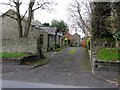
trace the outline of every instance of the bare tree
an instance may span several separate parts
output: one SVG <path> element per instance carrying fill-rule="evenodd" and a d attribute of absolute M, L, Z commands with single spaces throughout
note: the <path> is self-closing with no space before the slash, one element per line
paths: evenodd
<path fill-rule="evenodd" d="M 25 15 L 21 16 L 20 13 L 20 7 L 22 3 L 20 0 L 10 0 L 10 2 L 6 3 L 1 3 L 2 5 L 6 5 L 11 7 L 11 8 L 16 10 L 15 12 L 13 11 L 12 13 L 8 14 L 8 13 L 3 14 L 17 21 L 18 28 L 19 36 L 19 37 L 23 37 L 22 23 L 22 21 L 25 16 L 27 12 L 26 11 Z"/>
<path fill-rule="evenodd" d="M 28 34 L 30 29 L 31 23 L 33 16 L 34 11 L 39 9 L 43 10 L 52 11 L 53 10 L 53 6 L 57 4 L 53 1 L 48 0 L 50 1 L 47 0 L 29 0 L 28 8 L 25 12 L 23 16 L 22 16 L 20 11 L 20 7 L 23 3 L 23 0 L 22 1 L 18 0 L 9 0 L 9 2 L 7 3 L 1 3 L 1 5 L 5 5 L 9 6 L 13 9 L 15 9 L 15 10 L 14 14 L 17 16 L 15 16 L 11 14 L 5 14 L 5 15 L 10 17 L 11 18 L 15 19 L 17 22 L 19 34 L 19 37 L 28 37 Z M 23 33 L 22 25 L 22 21 L 26 15 L 28 12 L 28 17 L 25 18 L 27 18 L 26 23 L 26 27 L 24 32 Z"/>
<path fill-rule="evenodd" d="M 29 29 L 30 31 L 31 22 L 32 18 L 34 18 L 33 14 L 35 10 L 42 9 L 42 10 L 46 10 L 51 12 L 53 9 L 53 7 L 51 6 L 56 5 L 56 3 L 52 1 L 48 0 L 50 1 L 46 0 L 37 0 L 39 1 L 35 0 L 30 0 L 28 10 L 29 8 L 28 12 L 28 16 L 26 25 L 26 29 L 24 33 L 24 37 L 28 37 Z"/>
<path fill-rule="evenodd" d="M 82 32 L 87 36 L 88 36 L 88 32 L 90 32 L 91 28 L 91 23 L 90 25 L 91 19 L 91 6 L 90 2 L 85 1 L 87 2 L 80 2 L 76 0 L 74 0 L 74 3 L 71 3 L 69 7 L 68 8 L 70 19 L 73 23 L 72 22 L 72 26 L 77 25 L 80 29 L 81 27 Z"/>

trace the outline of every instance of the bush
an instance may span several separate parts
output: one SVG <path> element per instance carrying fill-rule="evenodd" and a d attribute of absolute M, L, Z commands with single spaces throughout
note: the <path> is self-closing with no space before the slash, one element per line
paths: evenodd
<path fill-rule="evenodd" d="M 54 47 L 54 49 L 60 48 L 60 45 L 58 44 L 57 43 Z"/>
<path fill-rule="evenodd" d="M 53 50 L 53 48 L 50 48 L 50 50 Z"/>
<path fill-rule="evenodd" d="M 84 47 L 90 49 L 90 38 L 85 38 L 84 43 Z"/>
<path fill-rule="evenodd" d="M 89 50 L 90 48 L 90 38 L 87 38 L 86 42 L 86 46 Z"/>

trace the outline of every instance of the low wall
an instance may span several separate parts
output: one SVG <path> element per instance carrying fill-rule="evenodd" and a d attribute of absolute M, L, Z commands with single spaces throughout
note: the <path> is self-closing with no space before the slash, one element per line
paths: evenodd
<path fill-rule="evenodd" d="M 6 39 L 2 40 L 2 52 L 37 52 L 37 38 L 23 38 L 19 39 Z"/>

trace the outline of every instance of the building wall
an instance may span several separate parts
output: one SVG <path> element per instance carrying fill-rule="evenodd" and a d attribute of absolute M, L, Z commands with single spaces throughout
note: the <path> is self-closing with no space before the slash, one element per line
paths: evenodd
<path fill-rule="evenodd" d="M 2 17 L 0 15 L 0 52 L 2 52 Z"/>
<path fill-rule="evenodd" d="M 49 49 L 54 47 L 55 42 L 55 38 L 54 35 L 49 35 L 49 43 L 48 41 L 49 45 Z"/>
<path fill-rule="evenodd" d="M 3 48 L 2 52 L 37 52 L 37 39 L 39 35 L 39 34 L 43 34 L 43 50 L 45 50 L 46 52 L 47 48 L 48 34 L 42 31 L 40 31 L 40 29 L 33 27 L 31 28 L 29 33 L 28 38 L 23 38 L 19 39 L 19 35 L 17 26 L 17 22 L 13 19 L 9 17 L 5 16 L 3 17 L 2 18 L 2 50 Z M 22 22 L 23 30 L 25 30 L 25 21 Z"/>
<path fill-rule="evenodd" d="M 37 42 L 36 38 L 22 38 L 20 39 L 7 39 L 2 41 L 2 52 L 32 52 L 36 53 L 37 51 L 36 46 L 37 48 L 37 44 L 36 40 Z"/>
<path fill-rule="evenodd" d="M 47 51 L 48 47 L 48 34 L 44 32 L 43 35 L 43 51 Z"/>
<path fill-rule="evenodd" d="M 18 38 L 19 35 L 18 32 L 17 24 L 15 20 L 7 16 L 3 16 L 2 19 L 2 38 L 5 39 L 9 39 Z"/>

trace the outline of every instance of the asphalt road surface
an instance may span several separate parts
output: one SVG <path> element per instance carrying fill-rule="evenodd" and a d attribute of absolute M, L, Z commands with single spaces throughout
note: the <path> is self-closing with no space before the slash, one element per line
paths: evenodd
<path fill-rule="evenodd" d="M 55 85 L 63 85 L 72 86 L 91 87 L 110 88 L 117 87 L 113 85 L 100 79 L 95 77 L 91 71 L 90 66 L 90 62 L 87 51 L 86 49 L 79 47 L 71 47 L 62 50 L 54 55 L 51 59 L 51 60 L 48 64 L 41 67 L 38 67 L 34 69 L 29 69 L 28 71 L 29 66 L 25 66 L 9 65 L 3 65 L 3 76 L 2 74 L 3 80 L 16 81 L 24 82 L 39 83 L 45 83 Z M 5 85 L 3 82 L 3 86 L 5 87 Z M 8 86 L 7 84 L 6 88 Z"/>

